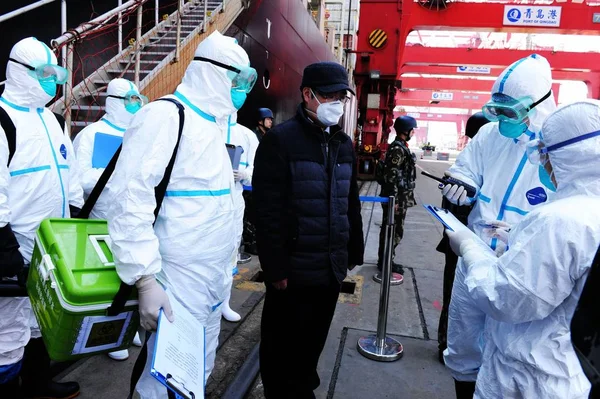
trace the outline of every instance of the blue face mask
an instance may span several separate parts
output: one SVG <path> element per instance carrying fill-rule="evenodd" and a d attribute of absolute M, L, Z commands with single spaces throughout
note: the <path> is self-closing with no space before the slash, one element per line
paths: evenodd
<path fill-rule="evenodd" d="M 141 104 L 136 102 L 134 104 L 133 102 L 125 105 L 125 108 L 129 113 L 134 114 L 140 110 L 142 106 Z"/>
<path fill-rule="evenodd" d="M 506 121 L 499 121 L 499 130 L 502 135 L 508 138 L 515 139 L 519 137 L 526 132 L 528 128 L 527 124 L 523 122 L 518 124 L 510 123 Z"/>
<path fill-rule="evenodd" d="M 56 81 L 52 79 L 52 80 L 43 81 L 39 81 L 40 86 L 41 86 L 45 93 L 52 97 L 56 96 L 57 90 L 57 86 Z"/>
<path fill-rule="evenodd" d="M 247 93 L 245 91 L 241 90 L 233 89 L 232 87 L 231 92 L 231 94 L 232 102 L 235 108 L 239 110 L 243 105 L 247 97 Z"/>
<path fill-rule="evenodd" d="M 546 170 L 543 165 L 539 165 L 539 169 L 538 171 L 540 182 L 548 189 L 553 192 L 557 191 L 556 190 L 556 187 L 553 182 L 551 178 L 551 177 Z"/>

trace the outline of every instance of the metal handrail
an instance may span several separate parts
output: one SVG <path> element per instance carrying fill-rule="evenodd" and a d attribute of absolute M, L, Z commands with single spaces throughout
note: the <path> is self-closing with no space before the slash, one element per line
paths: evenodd
<path fill-rule="evenodd" d="M 13 11 L 7 13 L 0 16 L 0 22 L 3 22 L 17 16 L 25 13 L 32 10 L 40 7 L 44 5 L 52 3 L 59 0 L 40 0 L 36 2 Z"/>

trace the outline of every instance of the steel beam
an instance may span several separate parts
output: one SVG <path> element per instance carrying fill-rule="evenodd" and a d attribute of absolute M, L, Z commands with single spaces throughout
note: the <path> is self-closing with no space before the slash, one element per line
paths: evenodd
<path fill-rule="evenodd" d="M 494 83 L 494 80 L 484 80 L 472 78 L 465 79 L 451 78 L 431 78 L 409 77 L 402 77 L 401 80 L 403 89 L 427 89 L 436 91 L 445 90 L 449 90 L 477 92 L 489 93 Z"/>
<path fill-rule="evenodd" d="M 535 53 L 545 57 L 550 64 L 553 70 L 590 72 L 588 71 L 600 71 L 600 53 L 556 52 L 547 51 L 513 50 L 470 49 L 456 48 L 443 48 L 416 46 L 405 46 L 402 58 L 402 67 L 409 65 L 426 66 L 487 66 L 495 68 L 505 68 L 520 59 Z"/>
<path fill-rule="evenodd" d="M 432 30 L 458 30 L 481 31 L 565 34 L 582 34 L 597 35 L 600 31 L 600 24 L 593 24 L 594 14 L 599 8 L 590 6 L 584 3 L 577 3 L 571 2 L 551 5 L 562 7 L 561 14 L 560 27 L 503 26 L 504 7 L 507 3 L 469 2 L 460 2 L 452 3 L 447 9 L 440 12 L 434 12 L 421 7 L 413 0 L 402 0 L 402 13 L 409 30 L 425 29 Z M 538 5 L 532 4 L 530 7 L 534 8 Z"/>

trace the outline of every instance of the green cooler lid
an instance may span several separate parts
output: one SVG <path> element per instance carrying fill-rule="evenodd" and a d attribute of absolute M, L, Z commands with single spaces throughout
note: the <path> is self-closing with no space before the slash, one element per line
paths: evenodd
<path fill-rule="evenodd" d="M 65 301 L 72 305 L 77 306 L 111 303 L 119 288 L 121 283 L 115 268 L 112 255 L 109 246 L 107 221 L 103 220 L 63 219 L 47 219 L 42 222 L 38 230 L 37 235 L 43 247 L 42 252 L 50 255 L 55 267 L 55 273 L 60 291 Z"/>

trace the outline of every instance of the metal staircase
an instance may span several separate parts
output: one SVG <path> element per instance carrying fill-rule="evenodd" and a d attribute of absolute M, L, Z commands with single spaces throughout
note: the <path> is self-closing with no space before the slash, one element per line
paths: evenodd
<path fill-rule="evenodd" d="M 104 113 L 107 85 L 112 79 L 121 77 L 135 82 L 135 50 L 131 47 L 124 50 L 73 88 L 70 103 L 71 137 L 75 136 L 84 127 L 98 120 Z M 178 54 L 177 43 L 177 12 L 175 12 L 143 36 L 140 41 L 139 90 L 143 91 L 160 72 L 164 68 L 174 62 Z M 203 23 L 210 24 L 218 14 L 223 12 L 224 3 L 228 0 L 191 0 L 182 7 L 180 34 L 180 49 L 191 39 L 204 32 Z M 68 108 L 64 98 L 56 102 L 53 107 L 53 111 L 66 113 Z M 225 23 L 228 28 L 236 18 L 230 17 Z M 239 2 L 231 2 L 240 7 L 239 12 L 232 14 L 237 16 L 242 9 Z M 207 12 L 207 19 L 204 18 L 205 8 Z"/>

